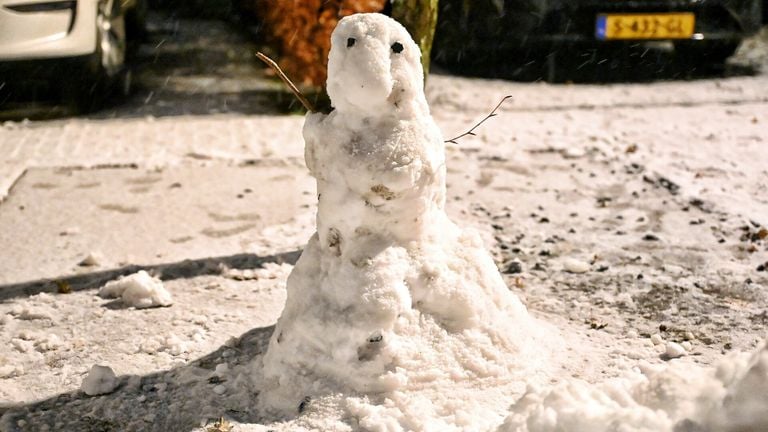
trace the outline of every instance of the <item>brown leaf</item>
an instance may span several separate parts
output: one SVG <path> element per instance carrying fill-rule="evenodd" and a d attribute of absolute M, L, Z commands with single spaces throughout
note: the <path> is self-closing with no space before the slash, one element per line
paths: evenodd
<path fill-rule="evenodd" d="M 219 419 L 215 421 L 213 425 L 208 427 L 206 430 L 208 432 L 230 432 L 233 430 L 234 426 L 221 416 Z"/>
<path fill-rule="evenodd" d="M 61 294 L 70 294 L 72 291 L 71 285 L 67 282 L 62 280 L 55 280 L 54 282 L 57 286 L 57 292 Z"/>

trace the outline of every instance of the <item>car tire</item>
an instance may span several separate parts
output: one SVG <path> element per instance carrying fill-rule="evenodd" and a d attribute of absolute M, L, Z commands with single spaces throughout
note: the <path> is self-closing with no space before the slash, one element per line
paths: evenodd
<path fill-rule="evenodd" d="M 141 42 L 147 39 L 147 13 L 148 15 L 147 2 L 144 0 L 137 0 L 135 6 L 126 12 L 125 21 L 128 46 L 128 56 L 133 57 L 137 55 L 139 48 Z"/>
<path fill-rule="evenodd" d="M 96 47 L 94 53 L 76 61 L 72 68 L 79 73 L 71 75 L 77 80 L 70 79 L 63 84 L 64 102 L 76 113 L 85 113 L 93 111 L 102 107 L 114 90 L 119 89 L 122 94 L 128 94 L 130 83 L 130 74 L 125 67 L 126 45 L 126 36 L 125 17 L 120 13 L 119 0 L 107 0 L 99 6 L 96 21 Z"/>
<path fill-rule="evenodd" d="M 762 9 L 762 23 L 764 24 L 768 24 L 768 0 L 763 0 Z"/>
<path fill-rule="evenodd" d="M 700 67 L 719 66 L 723 65 L 729 57 L 735 53 L 739 46 L 740 40 L 730 41 L 716 41 L 680 42 L 675 44 L 675 53 L 678 58 L 686 64 Z"/>

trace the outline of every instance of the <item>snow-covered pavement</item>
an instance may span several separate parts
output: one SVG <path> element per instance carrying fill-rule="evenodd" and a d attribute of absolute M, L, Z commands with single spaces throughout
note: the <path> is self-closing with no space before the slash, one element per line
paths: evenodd
<path fill-rule="evenodd" d="M 148 118 L 5 123 L 0 129 L 0 233 L 0 345 L 8 347 L 0 356 L 0 401 L 22 404 L 6 413 L 4 427 L 25 430 L 63 430 L 190 430 L 219 415 L 240 422 L 235 430 L 267 430 L 253 425 L 279 421 L 254 411 L 241 374 L 263 351 L 284 300 L 285 281 L 297 251 L 312 233 L 315 207 L 314 187 L 303 168 L 302 116 L 213 115 Z M 464 131 L 507 94 L 515 98 L 477 132 L 447 149 L 449 215 L 462 224 L 478 227 L 510 287 L 535 316 L 559 328 L 567 355 L 557 361 L 560 372 L 537 378 L 537 384 L 560 383 L 574 376 L 594 384 L 622 374 L 642 362 L 688 368 L 711 365 L 728 352 L 752 351 L 766 335 L 768 296 L 768 74 L 754 76 L 644 84 L 582 85 L 523 84 L 432 75 L 427 92 L 433 115 L 447 138 Z M 127 267 L 151 269 L 163 276 L 175 302 L 170 308 L 135 310 L 97 297 L 87 275 L 115 275 Z M 108 364 L 122 379 L 115 393 L 93 397 L 74 392 L 94 364 Z M 269 426 L 278 430 L 318 427 L 333 430 L 345 416 L 319 401 L 291 423 Z M 487 395 L 498 406 L 509 406 L 522 394 L 521 384 Z M 225 265 L 240 254 L 270 258 L 264 268 Z M 92 252 L 96 263 L 78 265 Z M 25 289 L 46 294 L 25 297 Z"/>

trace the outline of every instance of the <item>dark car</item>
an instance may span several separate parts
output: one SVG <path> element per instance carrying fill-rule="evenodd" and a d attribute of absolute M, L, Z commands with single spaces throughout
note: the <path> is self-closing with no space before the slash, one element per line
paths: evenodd
<path fill-rule="evenodd" d="M 439 19 L 436 34 L 434 52 L 438 61 L 456 62 L 468 57 L 487 56 L 495 52 L 518 52 L 524 54 L 546 52 L 564 46 L 609 46 L 650 41 L 673 41 L 676 53 L 696 63 L 721 63 L 736 50 L 742 39 L 757 32 L 761 28 L 763 0 L 482 0 L 469 2 L 461 0 L 440 0 Z"/>

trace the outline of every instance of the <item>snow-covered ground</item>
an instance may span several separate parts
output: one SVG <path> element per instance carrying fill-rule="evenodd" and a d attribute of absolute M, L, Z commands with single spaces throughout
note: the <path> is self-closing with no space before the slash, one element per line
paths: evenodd
<path fill-rule="evenodd" d="M 296 258 L 291 252 L 303 246 L 312 234 L 315 208 L 304 203 L 304 180 L 302 117 L 226 115 L 119 120 L 73 120 L 4 124 L 0 130 L 0 193 L 9 195 L 0 205 L 0 345 L 0 398 L 6 406 L 0 430 L 194 430 L 223 416 L 239 430 L 383 430 L 393 418 L 410 429 L 449 430 L 452 424 L 471 430 L 598 430 L 623 423 L 630 430 L 738 430 L 740 419 L 764 420 L 767 354 L 757 354 L 768 322 L 768 152 L 768 75 L 646 84 L 580 85 L 525 84 L 431 75 L 426 93 L 435 119 L 446 138 L 464 131 L 508 93 L 514 97 L 477 134 L 447 148 L 448 215 L 461 226 L 479 229 L 510 290 L 522 299 L 533 316 L 553 331 L 556 351 L 534 375 L 521 368 L 504 377 L 392 395 L 388 400 L 348 399 L 334 394 L 301 402 L 290 420 L 257 410 L 259 388 L 250 379 L 284 305 L 286 280 Z M 99 296 L 82 278 L 99 277 L 131 264 L 156 271 L 174 300 L 170 307 L 138 309 Z M 248 253 L 265 257 L 262 268 L 196 267 L 208 241 L 216 258 Z M 118 375 L 116 390 L 90 397 L 78 390 L 94 364 L 108 366 Z M 295 200 L 254 201 L 250 212 L 245 187 L 262 196 L 295 195 Z M 265 161 L 280 172 L 262 179 L 245 168 Z M 187 219 L 161 220 L 164 200 Z M 161 179 L 156 181 L 103 181 L 113 169 L 119 179 Z M 60 284 L 26 284 L 35 280 L 56 278 Z M 240 216 L 256 213 L 267 222 L 252 222 Z M 157 238 L 162 257 L 152 255 L 152 239 Z M 77 265 L 95 250 L 95 261 Z M 103 222 L 89 229 L 88 218 Z M 167 198 L 168 189 L 185 195 Z M 204 233 L 225 232 L 224 239 Z M 291 218 L 269 216 L 288 212 Z"/>

